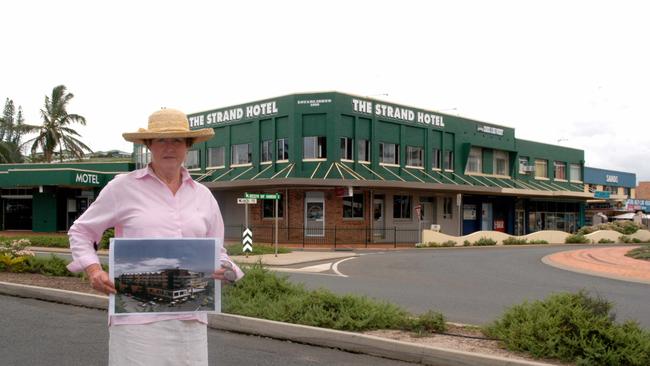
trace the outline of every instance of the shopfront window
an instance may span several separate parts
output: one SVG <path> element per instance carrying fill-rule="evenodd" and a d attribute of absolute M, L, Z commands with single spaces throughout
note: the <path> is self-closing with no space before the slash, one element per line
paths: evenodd
<path fill-rule="evenodd" d="M 343 211 L 343 218 L 360 218 L 360 219 L 364 217 L 364 197 L 363 193 L 356 193 L 349 197 L 342 197 Z"/>
<path fill-rule="evenodd" d="M 393 218 L 398 219 L 411 219 L 411 196 L 405 195 L 394 195 L 393 198 Z"/>
<path fill-rule="evenodd" d="M 270 200 L 266 199 L 262 200 L 262 204 L 263 208 L 262 210 L 264 219 L 270 219 L 275 218 L 275 204 L 276 200 Z M 278 218 L 284 218 L 284 198 L 283 194 L 280 194 L 280 198 L 278 202 Z"/>

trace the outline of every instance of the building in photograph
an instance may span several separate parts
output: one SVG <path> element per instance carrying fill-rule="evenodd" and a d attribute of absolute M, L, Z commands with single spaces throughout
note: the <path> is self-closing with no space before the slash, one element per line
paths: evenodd
<path fill-rule="evenodd" d="M 0 165 L 0 218 L 1 230 L 25 230 L 37 232 L 47 232 L 66 231 L 72 224 L 86 209 L 95 198 L 101 188 L 117 174 L 123 173 L 133 170 L 135 164 L 128 162 L 121 162 L 91 163 L 78 163 L 1 164 Z"/>
<path fill-rule="evenodd" d="M 198 292 L 203 292 L 209 283 L 209 279 L 205 277 L 203 273 L 190 271 L 186 269 L 174 268 L 176 269 L 166 269 L 159 271 L 151 272 L 124 273 L 116 278 L 116 285 L 121 292 L 162 298 L 168 301 L 172 301 L 188 297 Z"/>
<path fill-rule="evenodd" d="M 496 230 L 518 235 L 545 229 L 573 232 L 583 224 L 585 203 L 594 195 L 585 191 L 583 182 L 584 154 L 582 150 L 518 139 L 513 128 L 384 101 L 335 92 L 295 94 L 211 110 L 188 115 L 191 129 L 214 127 L 216 137 L 189 150 L 186 166 L 197 180 L 213 190 L 222 209 L 228 238 L 240 238 L 245 221 L 252 228 L 255 241 L 272 241 L 275 212 L 275 200 L 261 199 L 247 209 L 236 200 L 248 194 L 278 194 L 279 240 L 288 243 L 305 244 L 330 244 L 413 243 L 418 241 L 419 228 L 432 228 L 451 235 L 465 234 L 481 230 Z M 135 145 L 136 167 L 143 167 L 150 159 L 145 146 Z"/>
<path fill-rule="evenodd" d="M 591 225 L 594 221 L 594 215 L 601 213 L 611 220 L 615 217 L 629 212 L 627 201 L 636 198 L 636 174 L 632 173 L 595 168 L 585 167 L 584 176 L 585 190 L 593 195 L 593 198 L 587 201 L 587 205 L 585 211 L 585 223 Z"/>

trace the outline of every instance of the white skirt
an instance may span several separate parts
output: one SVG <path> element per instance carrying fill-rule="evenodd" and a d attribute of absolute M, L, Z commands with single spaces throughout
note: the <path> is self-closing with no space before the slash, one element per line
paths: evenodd
<path fill-rule="evenodd" d="M 208 366 L 207 337 L 207 326 L 197 321 L 166 320 L 148 324 L 128 325 L 114 325 L 109 327 L 109 366 L 140 365 L 146 366 L 153 365 L 159 366 L 168 365 Z"/>

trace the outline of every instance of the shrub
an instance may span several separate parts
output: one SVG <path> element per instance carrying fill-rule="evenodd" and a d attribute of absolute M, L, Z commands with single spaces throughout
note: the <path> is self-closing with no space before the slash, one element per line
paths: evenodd
<path fill-rule="evenodd" d="M 590 233 L 594 232 L 598 230 L 611 230 L 616 231 L 622 234 L 629 235 L 634 233 L 643 227 L 638 225 L 631 221 L 623 220 L 618 220 L 616 221 L 602 224 L 594 226 L 587 226 L 583 227 L 578 230 L 577 234 L 582 235 L 586 235 Z"/>
<path fill-rule="evenodd" d="M 447 331 L 447 327 L 444 316 L 441 313 L 430 310 L 411 320 L 408 329 L 414 332 L 420 336 L 427 335 L 433 333 L 439 333 Z"/>
<path fill-rule="evenodd" d="M 51 276 L 74 277 L 80 276 L 69 271 L 65 266 L 70 262 L 53 254 L 52 254 L 48 257 L 31 257 L 27 262 L 27 267 L 26 272 L 35 273 Z"/>
<path fill-rule="evenodd" d="M 565 243 L 570 244 L 581 244 L 590 243 L 590 240 L 583 235 L 578 234 L 572 235 L 571 235 L 567 237 L 566 236 Z"/>
<path fill-rule="evenodd" d="M 600 244 L 607 244 L 614 243 L 614 241 L 606 238 L 602 238 L 597 242 Z"/>
<path fill-rule="evenodd" d="M 626 253 L 626 256 L 637 259 L 644 260 L 649 260 L 650 262 L 650 245 L 646 245 L 632 250 Z"/>
<path fill-rule="evenodd" d="M 463 243 L 463 246 L 471 246 L 471 242 L 469 240 L 465 240 Z"/>
<path fill-rule="evenodd" d="M 105 230 L 100 240 L 99 245 L 99 249 L 109 249 L 110 241 L 111 238 L 114 238 L 114 228 L 110 228 L 106 230 Z"/>
<path fill-rule="evenodd" d="M 481 238 L 473 243 L 473 245 L 478 246 L 492 246 L 497 244 L 498 243 L 494 240 L 486 237 L 481 237 Z"/>
<path fill-rule="evenodd" d="M 409 326 L 409 314 L 404 310 L 392 304 L 385 302 L 378 302 L 365 297 L 350 295 L 340 296 L 324 289 L 313 291 L 306 290 L 303 285 L 293 284 L 287 280 L 287 276 L 281 276 L 264 269 L 259 263 L 247 269 L 244 278 L 233 285 L 225 287 L 222 300 L 224 312 L 273 320 L 313 326 L 325 327 L 335 329 L 356 331 L 374 329 L 402 329 Z"/>
<path fill-rule="evenodd" d="M 629 236 L 623 235 L 619 237 L 619 241 L 622 243 L 631 243 L 632 239 Z"/>
<path fill-rule="evenodd" d="M 449 240 L 442 243 L 441 246 L 446 247 L 452 247 L 456 246 L 457 243 L 456 242 L 452 240 Z"/>
<path fill-rule="evenodd" d="M 527 244 L 527 240 L 514 237 L 510 237 L 504 240 L 503 239 L 503 244 L 506 245 L 520 245 Z"/>
<path fill-rule="evenodd" d="M 532 240 L 528 243 L 531 244 L 549 244 L 549 242 L 545 240 L 541 240 L 542 239 L 538 240 Z"/>
<path fill-rule="evenodd" d="M 610 313 L 612 305 L 604 299 L 591 297 L 582 291 L 576 294 L 566 293 L 553 295 L 543 301 L 528 302 L 512 307 L 485 329 L 487 335 L 501 339 L 509 350 L 527 352 L 536 357 L 558 358 L 564 361 L 575 362 L 579 365 L 650 365 L 650 333 L 641 329 L 637 323 L 629 322 L 619 325 L 614 322 L 615 316 Z"/>

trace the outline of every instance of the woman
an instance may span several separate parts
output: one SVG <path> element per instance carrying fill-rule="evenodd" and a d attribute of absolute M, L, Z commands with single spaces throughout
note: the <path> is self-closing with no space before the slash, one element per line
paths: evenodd
<path fill-rule="evenodd" d="M 151 163 L 145 168 L 117 176 L 109 182 L 86 212 L 77 219 L 69 231 L 70 245 L 74 261 L 67 268 L 73 272 L 85 271 L 94 289 L 107 294 L 116 292 L 113 282 L 101 267 L 93 245 L 107 228 L 115 227 L 115 237 L 146 238 L 214 237 L 223 239 L 224 233 L 223 221 L 217 202 L 207 188 L 193 180 L 183 165 L 188 148 L 194 143 L 210 140 L 214 133 L 213 129 L 190 130 L 186 114 L 172 109 L 162 109 L 149 116 L 148 129 L 139 129 L 138 133 L 123 133 L 125 140 L 146 145 L 151 152 Z M 207 365 L 207 314 L 140 315 L 134 314 L 109 317 L 109 365 Z M 234 271 L 238 280 L 244 273 L 230 260 L 224 249 L 220 255 L 222 267 L 213 273 L 213 278 L 223 281 Z"/>

